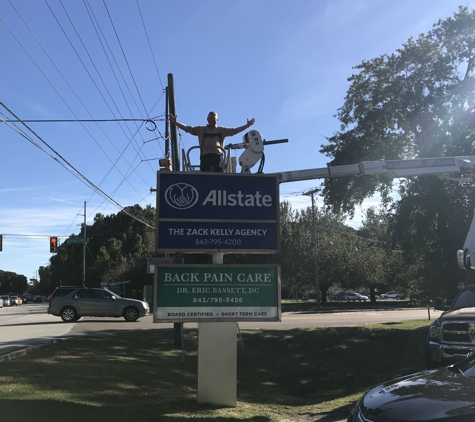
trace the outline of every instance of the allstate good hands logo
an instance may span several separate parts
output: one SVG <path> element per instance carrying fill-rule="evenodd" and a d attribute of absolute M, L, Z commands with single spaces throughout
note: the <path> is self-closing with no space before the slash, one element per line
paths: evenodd
<path fill-rule="evenodd" d="M 186 209 L 190 208 L 195 205 L 199 198 L 198 191 L 194 187 L 189 184 L 185 183 L 177 183 L 168 187 L 166 191 L 164 196 L 167 203 L 172 207 L 176 209 Z"/>

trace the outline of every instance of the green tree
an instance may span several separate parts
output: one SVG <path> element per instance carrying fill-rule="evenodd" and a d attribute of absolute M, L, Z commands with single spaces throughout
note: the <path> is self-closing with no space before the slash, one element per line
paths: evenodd
<path fill-rule="evenodd" d="M 22 294 L 26 292 L 28 288 L 27 278 L 25 276 L 12 272 L 0 270 L 0 294 L 6 294 L 11 293 L 18 294 Z"/>
<path fill-rule="evenodd" d="M 129 213 L 136 215 L 142 220 L 155 224 L 155 209 L 149 206 L 143 208 L 135 204 L 116 214 L 107 215 L 96 214 L 93 225 L 82 228 L 79 236 L 71 235 L 71 238 L 88 237 L 85 260 L 86 274 L 86 287 L 98 287 L 102 281 L 114 280 L 119 281 L 128 281 L 132 282 L 126 285 L 126 294 L 139 298 L 144 285 L 152 283 L 153 279 L 151 275 L 146 274 L 146 258 L 154 254 L 155 231 L 142 223 L 130 217 Z M 83 244 L 68 244 L 64 243 L 58 248 L 58 253 L 50 259 L 49 274 L 44 274 L 40 284 L 48 277 L 48 285 L 52 288 L 62 285 L 81 285 L 84 261 L 83 252 Z"/>
<path fill-rule="evenodd" d="M 311 208 L 299 211 L 294 211 L 288 202 L 282 202 L 281 207 L 280 221 L 281 227 L 281 252 L 278 259 L 281 264 L 281 269 L 283 292 L 299 297 L 301 293 L 316 292 L 316 258 L 318 262 L 318 277 L 321 301 L 326 304 L 328 290 L 335 284 L 342 284 L 349 274 L 348 260 L 341 258 L 346 252 L 348 243 L 346 239 L 347 234 L 351 234 L 354 230 L 344 225 L 342 215 L 333 213 L 328 208 L 315 209 L 315 223 L 317 247 L 317 258 L 315 254 L 313 212 Z"/>
<path fill-rule="evenodd" d="M 327 139 L 328 143 L 320 151 L 332 158 L 331 165 L 344 165 L 370 160 L 470 155 L 475 137 L 475 82 L 474 77 L 475 55 L 475 12 L 465 7 L 460 7 L 453 17 L 438 21 L 427 34 L 422 34 L 416 39 L 410 39 L 395 53 L 364 61 L 354 68 L 358 71 L 349 78 L 350 85 L 343 105 L 338 111 L 337 116 L 341 124 L 339 131 Z M 433 288 L 453 290 L 465 275 L 457 267 L 455 256 L 457 249 L 461 248 L 471 220 L 475 203 L 475 189 L 431 176 L 401 180 L 397 189 L 401 199 L 393 204 L 394 219 L 391 224 L 396 241 L 402 245 L 406 256 L 416 255 L 420 257 L 417 268 L 426 277 L 433 278 Z M 377 191 L 381 193 L 384 204 L 391 204 L 392 182 L 384 177 L 330 179 L 324 182 L 323 194 L 328 205 L 352 214 L 355 206 Z"/>

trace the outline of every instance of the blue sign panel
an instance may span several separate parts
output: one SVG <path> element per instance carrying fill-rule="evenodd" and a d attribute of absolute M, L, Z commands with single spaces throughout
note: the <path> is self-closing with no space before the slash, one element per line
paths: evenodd
<path fill-rule="evenodd" d="M 157 240 L 156 249 L 160 252 L 212 251 L 243 252 L 278 252 L 279 186 L 277 176 L 273 175 L 253 174 L 158 172 L 157 187 Z"/>
<path fill-rule="evenodd" d="M 274 252 L 277 248 L 277 225 L 273 223 L 209 222 L 168 222 L 160 222 L 158 236 L 158 250 L 164 250 L 185 251 L 193 249 L 198 249 L 201 251 L 243 251 L 254 250 Z"/>
<path fill-rule="evenodd" d="M 279 186 L 276 175 L 237 174 L 158 172 L 158 206 L 159 218 L 184 219 L 255 220 L 277 221 L 279 204 L 278 193 Z"/>

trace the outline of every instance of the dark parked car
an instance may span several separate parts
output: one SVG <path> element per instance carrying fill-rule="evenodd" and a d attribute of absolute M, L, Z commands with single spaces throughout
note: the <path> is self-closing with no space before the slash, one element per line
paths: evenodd
<path fill-rule="evenodd" d="M 340 292 L 332 295 L 332 300 L 337 301 L 342 301 L 346 300 L 346 292 Z"/>
<path fill-rule="evenodd" d="M 359 399 L 348 418 L 348 422 L 407 422 L 411 421 L 444 422 L 475 422 L 475 355 L 470 357 L 449 367 L 412 374 L 381 385 L 372 389 Z"/>
<path fill-rule="evenodd" d="M 63 295 L 53 293 L 47 312 L 55 316 L 60 316 L 66 322 L 74 322 L 83 316 L 106 317 L 123 317 L 127 322 L 132 322 L 148 314 L 150 310 L 148 303 L 140 300 L 124 298 L 107 289 L 91 288 L 80 287 L 71 290 Z"/>
<path fill-rule="evenodd" d="M 34 296 L 32 302 L 35 303 L 42 303 L 43 301 L 42 297 L 40 296 Z"/>

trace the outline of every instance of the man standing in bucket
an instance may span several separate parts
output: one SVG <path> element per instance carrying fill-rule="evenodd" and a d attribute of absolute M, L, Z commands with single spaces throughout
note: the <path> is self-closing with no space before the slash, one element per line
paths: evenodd
<path fill-rule="evenodd" d="M 230 128 L 217 126 L 218 116 L 216 112 L 210 111 L 207 118 L 208 124 L 205 126 L 188 126 L 177 121 L 177 116 L 169 115 L 169 121 L 184 131 L 193 135 L 198 136 L 201 150 L 200 161 L 200 172 L 223 172 L 221 161 L 224 145 L 224 141 L 227 136 L 232 136 L 241 132 L 253 125 L 256 119 L 247 120 L 247 124 L 236 128 Z"/>

